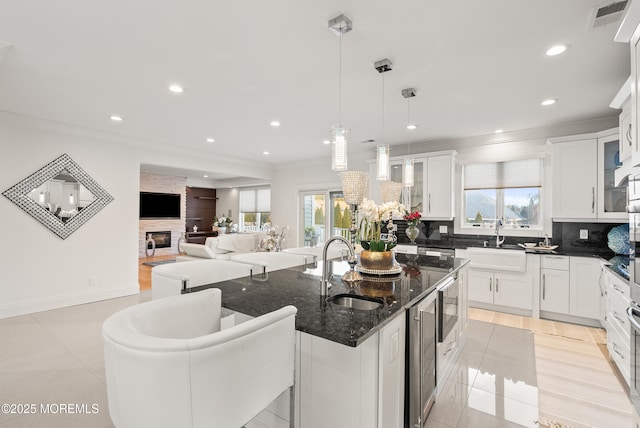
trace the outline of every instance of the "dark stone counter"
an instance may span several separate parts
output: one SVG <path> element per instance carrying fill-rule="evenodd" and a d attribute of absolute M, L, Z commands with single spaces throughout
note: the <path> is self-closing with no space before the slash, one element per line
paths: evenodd
<path fill-rule="evenodd" d="M 252 279 L 248 277 L 196 287 L 192 291 L 215 287 L 222 290 L 222 303 L 223 307 L 254 317 L 276 310 L 287 305 L 294 305 L 298 310 L 296 321 L 297 330 L 349 346 L 357 346 L 402 312 L 435 290 L 440 282 L 467 263 L 467 259 L 397 254 L 396 259 L 403 269 L 402 273 L 393 277 L 368 277 L 357 287 L 350 289 L 341 282 L 341 275 L 350 269 L 346 261 L 336 260 L 329 261 L 333 275 L 327 297 L 348 293 L 379 299 L 383 304 L 382 308 L 369 311 L 345 308 L 328 302 L 320 296 L 322 262 L 318 262 L 317 267 L 298 267 L 269 272 L 266 281 L 259 274 Z"/>

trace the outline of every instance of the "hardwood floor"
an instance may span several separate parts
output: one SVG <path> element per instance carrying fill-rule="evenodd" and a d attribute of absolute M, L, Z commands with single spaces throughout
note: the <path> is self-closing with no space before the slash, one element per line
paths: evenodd
<path fill-rule="evenodd" d="M 168 255 L 161 255 L 150 257 L 143 257 L 139 258 L 139 278 L 138 278 L 140 289 L 141 291 L 151 289 L 151 272 L 152 266 L 142 264 L 146 262 L 161 261 L 170 259 L 174 259 L 178 254 L 170 254 Z"/>

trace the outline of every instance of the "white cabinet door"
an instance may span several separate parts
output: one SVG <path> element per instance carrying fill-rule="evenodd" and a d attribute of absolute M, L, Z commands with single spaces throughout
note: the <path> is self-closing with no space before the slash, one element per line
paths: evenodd
<path fill-rule="evenodd" d="M 569 284 L 569 271 L 565 270 L 541 269 L 540 310 L 565 314 L 569 314 L 569 299 L 570 295 Z"/>
<path fill-rule="evenodd" d="M 600 279 L 602 263 L 599 259 L 584 257 L 570 257 L 570 303 L 569 314 L 598 320 L 600 319 L 601 292 L 599 280 Z"/>
<path fill-rule="evenodd" d="M 533 306 L 532 283 L 530 275 L 520 274 L 494 273 L 494 304 L 516 308 L 531 310 Z"/>
<path fill-rule="evenodd" d="M 631 158 L 634 149 L 632 131 L 631 104 L 628 100 L 624 105 L 619 118 L 619 141 L 620 161 L 625 162 L 626 160 Z"/>
<path fill-rule="evenodd" d="M 578 218 L 595 219 L 597 204 L 596 198 L 597 184 L 597 139 L 591 138 L 574 141 L 554 143 L 552 148 L 553 156 L 552 160 L 553 166 L 553 195 L 552 216 L 556 219 Z"/>
<path fill-rule="evenodd" d="M 426 200 L 423 207 L 423 217 L 428 218 L 450 219 L 454 217 L 453 210 L 453 159 L 451 155 L 442 155 L 427 158 L 427 165 L 425 173 L 425 178 L 426 188 L 424 193 Z"/>
<path fill-rule="evenodd" d="M 469 301 L 473 301 L 493 304 L 493 286 L 494 276 L 492 272 L 479 271 L 475 270 L 469 270 L 467 275 L 468 289 L 467 287 Z"/>
<path fill-rule="evenodd" d="M 634 167 L 640 165 L 640 146 L 638 138 L 640 134 L 638 131 L 638 116 L 640 113 L 640 97 L 638 93 L 638 84 L 640 84 L 640 26 L 638 26 L 633 35 L 630 43 L 631 55 L 631 131 L 633 147 L 632 154 L 632 163 Z"/>
<path fill-rule="evenodd" d="M 620 154 L 619 133 L 617 128 L 598 133 L 598 168 L 597 217 L 600 219 L 609 219 L 627 222 L 628 216 L 626 211 L 627 199 L 627 186 L 615 186 L 615 171 L 622 166 L 619 158 Z"/>

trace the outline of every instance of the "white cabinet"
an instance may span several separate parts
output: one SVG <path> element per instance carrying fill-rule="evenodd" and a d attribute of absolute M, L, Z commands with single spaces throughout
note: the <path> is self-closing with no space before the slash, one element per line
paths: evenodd
<path fill-rule="evenodd" d="M 622 166 L 620 159 L 620 136 L 617 129 L 613 129 L 598 134 L 598 168 L 597 215 L 598 219 L 609 219 L 627 221 L 627 214 L 626 210 L 627 200 L 627 186 L 616 186 L 615 174 L 616 170 Z"/>
<path fill-rule="evenodd" d="M 559 221 L 588 219 L 589 220 L 627 220 L 626 205 L 626 186 L 615 187 L 615 172 L 621 165 L 619 158 L 619 136 L 618 127 L 598 133 L 559 138 L 548 140 L 552 145 L 553 184 L 552 191 L 552 218 Z"/>
<path fill-rule="evenodd" d="M 599 282 L 602 266 L 601 259 L 585 257 L 570 257 L 570 301 L 569 314 L 575 316 L 590 318 L 596 320 L 600 320 L 600 308 L 601 292 Z"/>
<path fill-rule="evenodd" d="M 619 119 L 619 145 L 620 161 L 624 162 L 632 158 L 634 151 L 638 152 L 635 145 L 634 147 L 632 132 L 633 130 L 632 126 L 631 104 L 628 100 L 623 107 Z"/>
<path fill-rule="evenodd" d="M 541 255 L 541 261 L 540 310 L 565 314 L 569 313 L 570 300 L 569 273 L 569 257 L 565 256 L 547 255 Z"/>
<path fill-rule="evenodd" d="M 605 277 L 606 289 L 606 298 L 607 302 L 605 327 L 607 331 L 607 346 L 610 358 L 614 361 L 626 382 L 629 383 L 630 367 L 630 339 L 631 327 L 628 319 L 626 315 L 626 309 L 630 306 L 629 293 L 629 284 L 603 267 L 603 276 Z"/>
<path fill-rule="evenodd" d="M 428 157 L 426 161 L 425 181 L 425 186 L 424 196 L 426 200 L 423 207 L 422 214 L 422 218 L 433 219 L 450 219 L 454 217 L 453 202 L 453 179 L 454 169 L 453 156 L 449 154 L 445 155 Z"/>
<path fill-rule="evenodd" d="M 468 297 L 470 302 L 470 306 L 474 306 L 472 302 L 477 302 L 519 309 L 531 310 L 533 306 L 531 276 L 525 273 L 494 272 L 471 269 L 468 273 Z"/>
<path fill-rule="evenodd" d="M 447 151 L 422 154 L 414 157 L 414 186 L 408 189 L 411 198 L 402 198 L 402 200 L 410 199 L 410 204 L 406 207 L 412 211 L 419 211 L 424 219 L 448 219 L 454 218 L 453 187 L 455 169 L 454 165 L 455 151 Z M 369 198 L 378 203 L 382 203 L 382 196 L 379 183 L 376 179 L 376 165 L 374 161 L 369 166 Z M 391 181 L 402 182 L 403 172 L 403 157 L 392 157 L 391 162 Z"/>
<path fill-rule="evenodd" d="M 552 150 L 553 179 L 552 198 L 552 218 L 557 219 L 570 219 L 574 218 L 587 219 L 596 219 L 597 161 L 597 138 L 586 138 L 572 141 L 554 143 Z"/>

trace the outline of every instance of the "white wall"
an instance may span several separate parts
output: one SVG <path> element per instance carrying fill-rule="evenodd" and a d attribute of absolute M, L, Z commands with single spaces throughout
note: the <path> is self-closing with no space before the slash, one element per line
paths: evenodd
<path fill-rule="evenodd" d="M 128 155 L 127 147 L 121 145 L 90 140 L 76 135 L 24 128 L 0 120 L 0 138 L 3 154 L 0 158 L 0 188 L 4 191 L 65 152 L 115 199 L 66 239 L 62 240 L 6 198 L 0 198 L 0 209 L 2 221 L 2 245 L 0 251 L 1 286 L 0 291 L 0 318 L 48 309 L 138 293 L 137 273 L 139 165 L 138 157 Z M 90 278 L 95 278 L 95 286 L 89 286 Z"/>
<path fill-rule="evenodd" d="M 210 170 L 212 164 L 220 164 L 220 172 L 232 171 L 240 175 L 270 177 L 271 168 L 264 165 L 209 158 L 200 154 L 164 150 L 158 147 L 144 147 L 138 142 L 115 136 L 27 118 L 7 113 L 0 113 L 0 192 L 7 189 L 61 155 L 66 153 L 115 198 L 112 202 L 65 240 L 59 238 L 6 198 L 0 197 L 1 240 L 0 251 L 0 318 L 67 306 L 138 293 L 139 203 L 140 164 L 165 165 L 196 170 Z M 91 278 L 95 279 L 95 286 L 89 286 Z"/>
<path fill-rule="evenodd" d="M 216 191 L 216 196 L 218 199 L 216 202 L 216 216 L 231 216 L 234 224 L 239 222 L 239 188 L 218 188 Z"/>

